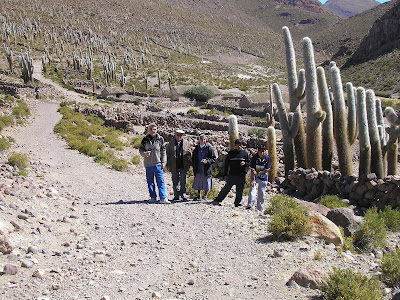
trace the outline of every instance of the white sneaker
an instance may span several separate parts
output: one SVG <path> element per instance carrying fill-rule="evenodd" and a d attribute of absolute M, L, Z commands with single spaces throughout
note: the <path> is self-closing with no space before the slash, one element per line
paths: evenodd
<path fill-rule="evenodd" d="M 160 200 L 159 203 L 162 204 L 170 204 L 171 202 L 167 199 L 162 199 L 164 200 Z"/>

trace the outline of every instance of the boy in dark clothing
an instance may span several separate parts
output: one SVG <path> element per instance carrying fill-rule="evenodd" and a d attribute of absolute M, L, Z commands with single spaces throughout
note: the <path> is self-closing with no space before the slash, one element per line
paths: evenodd
<path fill-rule="evenodd" d="M 257 190 L 258 190 L 257 197 L 257 210 L 262 214 L 264 210 L 264 197 L 266 190 L 268 179 L 268 171 L 270 168 L 270 159 L 266 152 L 266 146 L 262 145 L 258 147 L 258 151 L 252 158 L 250 164 L 251 174 L 251 178 L 247 209 L 251 209 L 254 205 Z M 256 188 L 258 184 L 258 189 Z"/>
<path fill-rule="evenodd" d="M 214 205 L 220 205 L 230 191 L 234 184 L 236 186 L 236 190 L 235 207 L 241 206 L 241 202 L 243 194 L 245 183 L 245 179 L 247 171 L 249 164 L 249 156 L 247 151 L 242 149 L 242 142 L 239 138 L 235 142 L 235 149 L 229 151 L 225 161 L 225 174 L 228 174 L 226 178 L 226 183 L 212 203 Z"/>

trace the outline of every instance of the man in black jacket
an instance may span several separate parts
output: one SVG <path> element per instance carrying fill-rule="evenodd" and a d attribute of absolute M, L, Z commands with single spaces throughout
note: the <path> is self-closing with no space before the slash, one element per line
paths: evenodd
<path fill-rule="evenodd" d="M 248 152 L 242 149 L 243 145 L 242 140 L 238 139 L 235 142 L 235 149 L 228 152 L 225 162 L 225 174 L 227 174 L 225 186 L 222 189 L 212 203 L 214 205 L 220 205 L 230 191 L 234 184 L 236 186 L 236 190 L 235 207 L 241 206 L 241 202 L 244 188 L 245 184 L 245 180 L 248 167 L 250 162 Z"/>

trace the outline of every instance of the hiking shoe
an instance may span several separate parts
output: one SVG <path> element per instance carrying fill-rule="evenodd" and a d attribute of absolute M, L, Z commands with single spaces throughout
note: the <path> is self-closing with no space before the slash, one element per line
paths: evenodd
<path fill-rule="evenodd" d="M 235 207 L 241 207 L 243 205 L 239 203 L 240 204 L 235 204 Z"/>
<path fill-rule="evenodd" d="M 171 202 L 167 199 L 162 199 L 164 200 L 160 200 L 159 203 L 162 204 L 170 204 Z"/>
<path fill-rule="evenodd" d="M 188 200 L 185 196 L 184 198 L 183 196 L 182 201 L 188 201 Z"/>
<path fill-rule="evenodd" d="M 215 201 L 215 200 L 211 202 L 212 205 L 221 206 L 222 206 L 221 202 Z"/>
<path fill-rule="evenodd" d="M 199 201 L 201 199 L 197 196 L 193 198 L 193 201 Z"/>
<path fill-rule="evenodd" d="M 251 205 L 247 205 L 246 208 L 248 210 L 249 210 L 253 207 Z"/>
<path fill-rule="evenodd" d="M 179 197 L 175 197 L 171 200 L 174 201 L 178 201 L 179 199 Z"/>
<path fill-rule="evenodd" d="M 154 198 L 152 198 L 148 201 L 151 203 L 155 203 L 158 201 Z"/>

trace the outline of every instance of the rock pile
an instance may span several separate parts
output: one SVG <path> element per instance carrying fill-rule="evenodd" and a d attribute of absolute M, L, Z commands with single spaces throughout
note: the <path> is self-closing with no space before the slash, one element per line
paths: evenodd
<path fill-rule="evenodd" d="M 382 209 L 389 204 L 392 208 L 400 207 L 400 176 L 388 176 L 383 179 L 377 179 L 376 174 L 363 175 L 358 178 L 354 176 L 341 176 L 340 172 L 318 171 L 314 169 L 307 169 L 299 168 L 289 172 L 287 179 L 282 182 L 280 186 L 288 193 L 302 197 L 306 200 L 310 201 L 314 200 L 323 195 L 331 194 L 338 195 L 343 198 L 346 198 L 358 206 L 366 208 L 375 206 Z"/>

